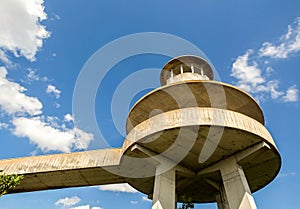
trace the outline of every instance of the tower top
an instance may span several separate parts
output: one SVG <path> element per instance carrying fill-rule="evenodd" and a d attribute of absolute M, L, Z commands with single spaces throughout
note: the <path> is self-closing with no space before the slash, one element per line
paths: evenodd
<path fill-rule="evenodd" d="M 213 80 L 214 74 L 212 68 L 208 62 L 204 59 L 200 57 L 192 55 L 184 55 L 182 56 L 176 57 L 171 60 L 167 63 L 165 65 L 162 70 L 160 75 L 160 79 L 161 85 L 165 85 L 177 82 L 188 80 Z"/>

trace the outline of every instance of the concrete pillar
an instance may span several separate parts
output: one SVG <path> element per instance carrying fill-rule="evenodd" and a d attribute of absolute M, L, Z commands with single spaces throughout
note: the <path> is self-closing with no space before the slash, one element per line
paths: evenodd
<path fill-rule="evenodd" d="M 221 185 L 220 188 L 220 192 L 216 197 L 216 198 L 218 209 L 230 209 L 229 206 L 229 205 L 226 195 L 225 189 L 223 185 Z"/>
<path fill-rule="evenodd" d="M 156 174 L 155 178 L 153 196 L 152 209 L 175 209 L 176 207 L 176 190 L 175 192 L 176 187 L 175 183 L 176 179 L 175 169 L 172 169 L 167 171 L 163 173 L 160 172 L 162 167 L 158 166 L 156 169 Z"/>
<path fill-rule="evenodd" d="M 221 168 L 221 173 L 223 181 L 225 192 L 224 198 L 225 197 L 226 197 L 229 207 L 229 209 L 257 209 L 246 178 L 243 169 L 239 166 L 234 158 L 233 158 Z"/>

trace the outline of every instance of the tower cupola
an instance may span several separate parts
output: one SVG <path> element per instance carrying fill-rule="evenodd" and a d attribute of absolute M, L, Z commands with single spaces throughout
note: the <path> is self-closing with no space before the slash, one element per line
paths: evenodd
<path fill-rule="evenodd" d="M 162 86 L 183 81 L 196 80 L 213 80 L 214 74 L 212 68 L 208 62 L 204 59 L 200 57 L 192 55 L 185 55 L 183 56 L 177 57 L 169 61 L 163 68 L 161 72 L 160 81 Z"/>

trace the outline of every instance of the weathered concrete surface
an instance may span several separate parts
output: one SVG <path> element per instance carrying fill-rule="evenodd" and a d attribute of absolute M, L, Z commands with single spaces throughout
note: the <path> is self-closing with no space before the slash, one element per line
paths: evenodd
<path fill-rule="evenodd" d="M 225 195 L 223 195 L 227 198 L 227 202 L 229 203 L 229 208 L 232 209 L 256 209 L 256 206 L 252 196 L 252 194 L 242 167 L 238 165 L 238 164 L 236 160 L 237 159 L 231 158 L 231 160 L 226 161 L 226 165 L 225 162 L 221 168 L 220 167 L 224 187 L 225 191 Z"/>
<path fill-rule="evenodd" d="M 195 73 L 193 73 L 189 72 L 189 73 L 178 74 L 178 75 L 172 77 L 167 80 L 167 85 L 180 82 L 184 81 L 199 80 L 209 80 L 208 77 L 203 75 L 203 76 L 199 74 Z"/>
<path fill-rule="evenodd" d="M 177 75 L 181 73 L 181 66 L 184 73 L 187 72 L 191 72 L 191 64 L 193 65 L 193 69 L 195 73 L 197 73 L 201 75 L 201 69 L 205 75 L 211 80 L 213 79 L 214 75 L 214 73 L 211 66 L 210 66 L 206 60 L 200 57 L 191 55 L 184 55 L 182 56 L 176 57 L 169 61 L 163 68 L 161 72 L 160 79 L 161 85 L 165 85 L 167 84 L 167 80 L 171 77 L 171 72 L 172 70 L 174 75 Z"/>
<path fill-rule="evenodd" d="M 251 192 L 256 191 L 271 182 L 278 173 L 281 165 L 281 160 L 275 144 L 270 134 L 263 124 L 252 118 L 240 113 L 223 109 L 196 107 L 191 107 L 166 112 L 152 117 L 135 126 L 129 133 L 122 147 L 123 157 L 128 155 L 132 157 L 144 159 L 145 155 L 139 151 L 135 151 L 131 147 L 137 144 L 158 154 L 174 161 L 175 164 L 179 164 L 196 172 L 201 170 L 238 153 L 242 152 L 263 142 L 267 145 L 239 158 L 239 163 L 243 168 L 248 180 Z M 217 169 L 211 173 L 205 173 L 204 175 L 193 177 L 186 177 L 178 175 L 177 184 L 186 185 L 190 186 L 177 186 L 177 192 L 179 195 L 188 194 L 197 202 L 207 202 L 216 201 L 216 194 L 220 191 L 207 182 L 205 178 L 209 178 L 218 184 L 223 181 Z M 147 194 L 153 189 L 153 185 L 154 179 L 143 179 L 129 180 L 132 186 Z M 149 159 L 145 158 L 144 164 L 140 163 L 140 170 L 144 170 L 143 168 L 149 163 Z"/>
<path fill-rule="evenodd" d="M 105 150 L 100 150 L 62 154 L 39 156 L 2 160 L 0 162 L 0 170 L 4 170 L 8 174 L 23 174 L 24 178 L 19 186 L 17 186 L 12 192 L 25 192 L 32 191 L 53 189 L 69 187 L 88 186 L 98 185 L 112 183 L 120 183 L 125 182 L 124 178 L 109 172 L 109 170 L 115 170 L 119 168 L 120 155 L 121 151 L 120 149 L 103 149 Z"/>
<path fill-rule="evenodd" d="M 252 96 L 242 90 L 231 85 L 220 82 L 208 80 L 210 81 L 193 81 L 177 83 L 173 85 L 169 85 L 158 88 L 152 91 L 140 99 L 131 109 L 127 120 L 126 129 L 128 134 L 132 128 L 144 121 L 160 113 L 183 108 L 198 107 L 206 108 L 208 107 L 229 110 L 241 113 L 254 119 L 264 125 L 264 117 L 261 109 Z"/>
<path fill-rule="evenodd" d="M 176 202 L 176 192 L 175 194 L 176 188 L 176 180 L 175 169 L 171 169 L 167 171 L 162 173 L 163 172 L 159 171 L 160 167 L 158 165 L 157 170 L 158 170 L 156 175 L 155 178 L 153 197 L 153 205 L 152 209 L 156 209 L 158 204 L 163 209 L 176 209 L 175 206 L 177 205 Z"/>

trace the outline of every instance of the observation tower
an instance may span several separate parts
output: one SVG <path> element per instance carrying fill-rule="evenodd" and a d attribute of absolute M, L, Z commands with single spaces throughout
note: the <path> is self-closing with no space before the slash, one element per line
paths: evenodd
<path fill-rule="evenodd" d="M 0 160 L 0 169 L 9 174 L 21 174 L 25 176 L 20 185 L 9 193 L 36 191 L 71 187 L 88 186 L 119 183 L 128 183 L 136 189 L 145 194 L 153 201 L 151 209 L 176 209 L 176 202 L 183 202 L 204 203 L 217 202 L 218 209 L 256 209 L 252 193 L 262 188 L 271 182 L 279 172 L 281 164 L 281 158 L 272 137 L 264 125 L 264 118 L 261 108 L 249 94 L 234 86 L 213 80 L 214 76 L 213 69 L 207 61 L 200 57 L 187 55 L 178 57 L 171 60 L 163 67 L 160 77 L 161 87 L 152 91 L 140 99 L 132 108 L 129 113 L 126 126 L 127 135 L 121 148 L 103 149 L 90 151 L 29 157 L 14 159 Z"/>
<path fill-rule="evenodd" d="M 127 121 L 127 135 L 122 150 L 123 165 L 128 169 L 128 178 L 136 174 L 137 178 L 129 178 L 128 182 L 136 189 L 148 195 L 153 201 L 153 208 L 174 209 L 177 202 L 187 202 L 202 203 L 217 202 L 219 209 L 251 209 L 256 208 L 252 193 L 262 188 L 272 181 L 278 173 L 281 165 L 281 158 L 274 142 L 269 132 L 264 126 L 264 117 L 261 109 L 257 103 L 249 94 L 234 86 L 225 83 L 214 81 L 214 73 L 211 66 L 205 59 L 195 56 L 180 56 L 169 61 L 163 68 L 161 72 L 160 81 L 162 86 L 152 91 L 139 100 L 130 111 Z"/>

